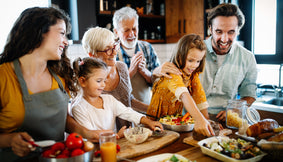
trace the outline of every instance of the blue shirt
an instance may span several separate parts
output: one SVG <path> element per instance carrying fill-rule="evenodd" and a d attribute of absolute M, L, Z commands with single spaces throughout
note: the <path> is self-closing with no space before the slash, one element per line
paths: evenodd
<path fill-rule="evenodd" d="M 151 72 L 157 67 L 161 64 L 160 63 L 156 53 L 151 44 L 147 42 L 143 41 L 138 41 L 136 45 L 135 54 L 139 51 L 143 50 L 142 51 L 144 54 L 145 60 L 146 58 L 146 63 L 147 69 Z M 130 62 L 131 57 L 126 53 L 122 46 L 120 46 L 121 50 L 121 55 L 122 53 L 123 60 L 119 60 L 124 62 L 127 64 L 127 65 L 129 69 L 131 60 Z M 116 59 L 118 62 L 119 58 L 119 55 L 118 54 Z"/>
<path fill-rule="evenodd" d="M 238 93 L 241 98 L 249 96 L 250 97 L 256 98 L 256 88 L 257 70 L 255 57 L 252 52 L 249 51 L 240 45 L 235 41 L 232 45 L 231 49 L 224 60 L 221 66 L 218 68 L 217 60 L 217 56 L 212 47 L 211 41 L 211 37 L 204 41 L 206 42 L 207 50 L 205 69 L 204 72 L 200 75 L 200 79 L 206 94 L 207 100 L 209 104 L 208 112 L 212 114 L 217 114 L 219 111 L 224 109 L 227 105 L 228 100 L 232 99 L 236 99 Z"/>

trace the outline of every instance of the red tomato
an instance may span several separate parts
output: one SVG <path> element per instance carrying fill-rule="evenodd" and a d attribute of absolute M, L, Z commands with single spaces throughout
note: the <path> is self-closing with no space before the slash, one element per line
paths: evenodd
<path fill-rule="evenodd" d="M 101 151 L 99 150 L 97 150 L 94 154 L 95 157 L 100 157 L 101 155 Z"/>
<path fill-rule="evenodd" d="M 120 152 L 120 147 L 117 143 L 116 147 L 117 153 Z"/>
<path fill-rule="evenodd" d="M 59 150 L 62 151 L 65 149 L 65 144 L 62 142 L 59 142 L 55 143 L 55 144 L 51 146 L 51 150 L 54 150 L 55 152 Z"/>
<path fill-rule="evenodd" d="M 45 150 L 42 154 L 42 157 L 48 158 L 52 158 L 55 157 L 55 151 L 50 149 L 47 149 L 49 150 Z"/>
<path fill-rule="evenodd" d="M 61 154 L 56 157 L 57 158 L 67 158 L 70 157 L 64 154 Z"/>
<path fill-rule="evenodd" d="M 76 133 L 71 133 L 67 138 L 65 144 L 66 142 L 66 145 L 69 150 L 73 150 L 78 148 L 82 148 L 83 144 L 83 140 L 82 136 Z"/>
<path fill-rule="evenodd" d="M 63 154 L 69 157 L 70 155 L 70 151 L 67 149 L 64 150 L 60 153 Z"/>
<path fill-rule="evenodd" d="M 82 149 L 78 148 L 76 149 L 74 149 L 71 154 L 71 157 L 81 155 L 85 153 Z"/>

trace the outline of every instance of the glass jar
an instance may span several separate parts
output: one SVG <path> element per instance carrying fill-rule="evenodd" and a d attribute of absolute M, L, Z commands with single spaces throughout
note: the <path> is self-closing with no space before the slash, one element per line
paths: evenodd
<path fill-rule="evenodd" d="M 229 128 L 235 129 L 239 129 L 239 133 L 241 134 L 245 134 L 247 128 L 251 125 L 256 123 L 260 120 L 260 116 L 256 109 L 247 106 L 247 102 L 244 100 L 229 100 L 228 103 L 226 110 L 226 126 Z"/>
<path fill-rule="evenodd" d="M 245 100 L 229 100 L 226 109 L 226 126 L 229 128 L 235 129 L 239 129 L 245 121 L 242 120 L 245 118 L 245 111 L 247 103 Z"/>

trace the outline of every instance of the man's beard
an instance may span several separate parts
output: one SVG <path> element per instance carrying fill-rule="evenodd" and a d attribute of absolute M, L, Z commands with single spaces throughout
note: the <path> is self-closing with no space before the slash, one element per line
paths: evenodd
<path fill-rule="evenodd" d="M 127 48 L 134 48 L 137 42 L 137 36 L 134 41 L 130 41 L 130 42 L 126 40 L 122 39 L 121 40 L 121 44 Z"/>

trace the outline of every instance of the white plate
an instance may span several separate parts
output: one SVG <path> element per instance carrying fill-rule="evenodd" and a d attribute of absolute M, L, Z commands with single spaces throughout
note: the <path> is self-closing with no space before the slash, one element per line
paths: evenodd
<path fill-rule="evenodd" d="M 256 144 L 263 149 L 268 150 L 275 150 L 273 151 L 278 150 L 282 150 L 283 153 L 283 142 L 280 142 L 268 141 L 264 139 L 262 139 Z"/>
<path fill-rule="evenodd" d="M 169 158 L 173 156 L 174 155 L 180 160 L 185 160 L 189 161 L 189 160 L 182 156 L 178 154 L 166 153 L 162 154 L 161 154 L 148 157 L 137 161 L 138 162 L 157 162 L 168 159 Z"/>
<path fill-rule="evenodd" d="M 256 142 L 256 139 L 253 137 L 252 137 L 245 135 L 239 134 L 237 131 L 235 134 L 240 137 L 244 139 L 252 142 Z"/>
<path fill-rule="evenodd" d="M 209 149 L 208 148 L 203 146 L 204 143 L 210 143 L 218 141 L 216 137 L 211 137 L 206 139 L 205 139 L 198 142 L 198 144 L 201 148 L 202 153 L 203 153 L 217 159 L 221 161 L 238 162 L 253 162 L 260 161 L 263 157 L 263 156 L 267 155 L 267 154 L 263 152 L 261 155 L 256 156 L 252 158 L 240 160 L 236 159 L 230 157 L 217 152 Z M 225 140 L 229 137 L 219 137 L 221 136 L 217 137 L 220 138 L 221 140 Z"/>
<path fill-rule="evenodd" d="M 56 143 L 54 140 L 45 140 L 43 141 L 34 141 L 36 142 L 33 142 L 41 147 L 46 147 L 51 146 Z"/>

